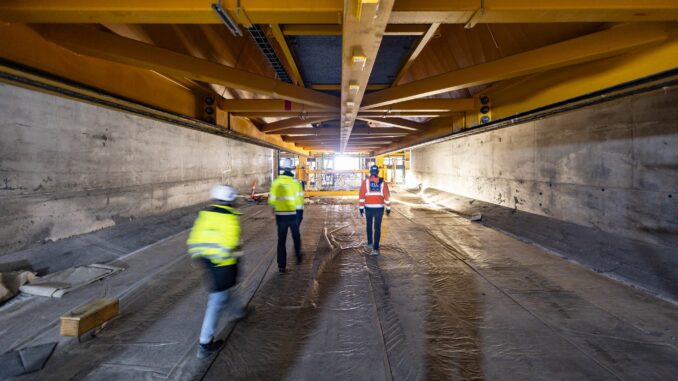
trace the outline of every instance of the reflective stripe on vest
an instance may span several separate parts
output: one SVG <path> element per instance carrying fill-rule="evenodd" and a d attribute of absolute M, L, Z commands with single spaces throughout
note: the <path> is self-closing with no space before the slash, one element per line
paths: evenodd
<path fill-rule="evenodd" d="M 371 192 L 370 189 L 370 183 L 369 179 L 366 179 L 366 191 L 365 196 L 382 196 L 382 198 L 384 194 L 383 191 L 384 183 L 379 184 L 380 188 L 379 192 Z"/>

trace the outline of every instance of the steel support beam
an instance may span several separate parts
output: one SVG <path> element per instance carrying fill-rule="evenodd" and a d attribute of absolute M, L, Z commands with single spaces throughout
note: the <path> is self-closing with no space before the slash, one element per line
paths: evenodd
<path fill-rule="evenodd" d="M 260 131 L 267 133 L 275 133 L 280 130 L 284 130 L 290 128 L 304 126 L 308 126 L 313 123 L 317 123 L 329 120 L 328 118 L 300 118 L 291 118 L 269 123 L 261 127 Z"/>
<path fill-rule="evenodd" d="M 341 90 L 342 86 L 341 84 L 315 84 L 308 86 L 312 89 L 317 90 Z M 385 84 L 368 84 L 366 88 L 366 90 L 381 90 L 390 87 L 389 85 Z"/>
<path fill-rule="evenodd" d="M 339 112 L 338 110 L 334 112 L 327 111 L 309 112 L 241 112 L 237 112 L 232 115 L 237 116 L 253 118 L 289 118 L 296 117 L 317 118 L 319 117 L 335 119 L 339 119 Z"/>
<path fill-rule="evenodd" d="M 272 35 L 280 47 L 292 73 L 292 76 L 295 78 L 296 84 L 303 87 L 304 83 L 302 76 L 296 63 L 295 58 L 288 45 L 279 24 L 273 24 L 270 26 Z"/>
<path fill-rule="evenodd" d="M 295 113 L 297 114 L 307 112 L 326 112 L 333 110 L 337 115 L 339 111 L 338 107 L 326 107 L 308 106 L 303 104 L 280 99 L 220 99 L 218 103 L 220 108 L 233 113 L 253 113 L 260 112 L 283 113 Z"/>
<path fill-rule="evenodd" d="M 120 24 L 218 24 L 222 22 L 211 8 L 214 0 L 5 0 L 0 3 L 0 20 L 24 23 L 97 23 Z M 678 4 L 673 0 L 569 0 L 547 1 L 521 0 L 484 0 L 485 11 L 478 22 L 483 23 L 614 22 L 659 21 L 675 21 L 678 17 Z M 275 0 L 221 0 L 222 7 L 241 25 L 260 24 L 341 24 L 344 5 L 343 0 L 288 0 L 283 2 Z M 389 19 L 390 24 L 466 23 L 480 7 L 480 0 L 397 0 Z"/>
<path fill-rule="evenodd" d="M 93 23 L 126 24 L 220 24 L 220 20 L 210 7 L 214 0 L 5 0 L 0 3 L 0 20 L 24 23 Z M 678 5 L 675 0 L 569 0 L 547 1 L 521 0 L 484 0 L 485 11 L 478 22 L 483 23 L 614 22 L 659 21 L 675 21 L 678 17 Z M 241 25 L 257 24 L 341 24 L 344 4 L 341 0 L 221 0 L 222 7 Z M 480 7 L 480 0 L 397 0 L 389 19 L 390 24 L 466 23 Z"/>
<path fill-rule="evenodd" d="M 424 124 L 410 120 L 401 118 L 390 118 L 392 117 L 384 118 L 371 118 L 360 116 L 359 115 L 359 119 L 370 122 L 388 126 L 395 127 L 403 129 L 415 131 L 419 131 L 425 128 Z"/>
<path fill-rule="evenodd" d="M 320 128 L 302 127 L 297 128 L 290 128 L 283 130 L 278 130 L 276 134 L 284 135 L 295 134 L 293 135 L 305 134 L 308 136 L 339 136 L 341 131 L 337 128 L 330 128 L 324 127 Z M 362 136 L 363 135 L 386 136 L 405 135 L 411 132 L 399 128 L 373 127 L 358 127 L 353 129 L 352 135 Z"/>
<path fill-rule="evenodd" d="M 603 31 L 507 57 L 487 63 L 461 69 L 440 75 L 412 82 L 366 95 L 361 107 L 368 109 L 456 90 L 563 67 L 619 54 L 641 46 L 665 40 L 668 36 L 666 28 L 663 24 L 631 24 L 619 26 Z"/>
<path fill-rule="evenodd" d="M 126 24 L 220 24 L 223 23 L 211 7 L 215 0 L 32 0 L 5 0 L 0 3 L 0 20 L 27 23 L 81 23 Z M 341 24 L 343 8 L 343 0 L 287 0 L 283 2 L 272 0 L 221 0 L 221 7 L 240 24 L 247 26 L 254 24 Z"/>
<path fill-rule="evenodd" d="M 359 110 L 365 91 L 388 21 L 395 0 L 381 0 L 374 4 L 363 4 L 363 1 L 357 1 L 347 0 L 345 4 L 345 11 L 343 15 L 342 35 L 341 118 L 341 146 L 345 147 L 350 137 L 351 131 Z"/>
<path fill-rule="evenodd" d="M 417 99 L 388 105 L 388 106 L 373 108 L 364 111 L 366 114 L 372 112 L 395 113 L 417 113 L 415 112 L 428 113 L 434 112 L 438 113 L 471 111 L 475 109 L 474 99 L 470 98 L 449 99 L 435 98 L 430 98 L 426 99 Z M 414 114 L 408 115 L 400 115 L 403 116 L 415 116 Z"/>
<path fill-rule="evenodd" d="M 433 23 L 414 46 L 407 60 L 400 69 L 393 82 L 391 84 L 396 87 L 404 75 L 423 50 L 430 40 L 436 33 L 441 23 Z"/>
<path fill-rule="evenodd" d="M 295 24 L 290 25 L 285 25 L 281 27 L 284 35 L 335 35 L 339 36 L 342 35 L 342 26 L 338 24 L 320 24 L 316 25 L 312 24 Z M 423 36 L 429 29 L 428 25 L 406 24 L 393 24 L 391 25 L 387 25 L 385 33 L 386 36 Z"/>
<path fill-rule="evenodd" d="M 678 17 L 678 2 L 671 0 L 603 0 L 599 1 L 577 0 L 537 1 L 531 0 L 484 0 L 484 11 L 477 22 L 482 23 L 543 23 L 576 22 L 627 22 L 650 21 L 675 21 Z M 398 0 L 393 9 L 389 22 L 393 24 L 451 23 L 466 24 L 480 8 L 481 4 L 480 0 Z"/>
<path fill-rule="evenodd" d="M 231 88 L 235 88 L 320 107 L 336 107 L 338 102 L 337 97 L 309 89 L 303 88 L 274 79 L 239 70 L 209 61 L 178 53 L 108 33 L 89 28 L 66 26 L 51 27 L 43 26 L 39 30 L 48 39 L 78 53 L 102 59 L 152 70 L 178 77 L 184 77 L 204 82 L 218 84 Z"/>

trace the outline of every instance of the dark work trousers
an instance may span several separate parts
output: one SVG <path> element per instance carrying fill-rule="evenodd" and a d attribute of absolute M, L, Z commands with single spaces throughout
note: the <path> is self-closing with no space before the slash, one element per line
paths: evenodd
<path fill-rule="evenodd" d="M 373 244 L 373 248 L 378 251 L 380 241 L 381 227 L 384 211 L 384 207 L 376 208 L 371 208 L 365 207 L 366 221 L 367 240 L 369 245 Z M 374 221 L 374 240 L 373 237 L 373 219 Z"/>
<path fill-rule="evenodd" d="M 286 247 L 287 232 L 289 228 L 292 233 L 292 237 L 294 244 L 295 254 L 298 258 L 301 253 L 301 240 L 299 230 L 299 226 L 297 222 L 297 214 L 293 215 L 276 215 L 276 220 L 278 231 L 277 260 L 279 268 L 286 268 L 286 262 L 287 258 Z"/>
<path fill-rule="evenodd" d="M 303 219 L 303 213 L 304 213 L 303 209 L 301 210 L 297 210 L 296 213 L 297 220 L 297 224 L 300 228 L 301 223 Z"/>

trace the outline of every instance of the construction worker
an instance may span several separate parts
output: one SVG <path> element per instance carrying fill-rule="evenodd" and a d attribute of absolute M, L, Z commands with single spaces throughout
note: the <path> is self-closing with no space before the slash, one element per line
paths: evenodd
<path fill-rule="evenodd" d="M 199 338 L 199 349 L 197 357 L 202 359 L 219 350 L 224 344 L 223 340 L 214 341 L 214 335 L 221 314 L 224 310 L 230 298 L 229 289 L 236 284 L 240 233 L 239 212 L 232 207 L 232 203 L 236 198 L 236 191 L 229 185 L 216 185 L 209 194 L 214 202 L 199 214 L 195 221 L 187 242 L 189 254 L 192 258 L 202 262 L 211 280 L 210 292 Z M 245 318 L 245 311 L 239 306 L 236 312 L 236 318 Z"/>
<path fill-rule="evenodd" d="M 301 185 L 295 178 L 291 171 L 292 167 L 292 161 L 288 158 L 283 158 L 281 165 L 284 171 L 282 175 L 278 176 L 273 182 L 270 189 L 268 202 L 272 207 L 276 217 L 277 228 L 278 232 L 277 257 L 277 261 L 279 269 L 279 273 L 284 273 L 286 269 L 286 264 L 287 256 L 286 247 L 287 231 L 291 230 L 294 245 L 297 264 L 300 264 L 302 260 L 301 247 L 301 241 L 299 229 L 300 215 L 303 216 L 303 211 L 304 193 Z M 298 211 L 301 211 L 299 216 Z"/>
<path fill-rule="evenodd" d="M 390 194 L 388 186 L 381 177 L 378 177 L 379 169 L 375 164 L 370 167 L 370 176 L 362 182 L 359 194 L 359 209 L 361 216 L 366 215 L 367 246 L 371 251 L 371 255 L 375 256 L 379 254 L 379 248 L 382 218 L 385 210 L 388 217 L 390 215 Z M 374 224 L 374 236 L 373 233 L 373 222 Z"/>

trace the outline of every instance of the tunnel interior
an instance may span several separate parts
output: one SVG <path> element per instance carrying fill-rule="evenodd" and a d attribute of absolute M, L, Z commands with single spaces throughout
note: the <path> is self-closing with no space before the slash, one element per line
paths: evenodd
<path fill-rule="evenodd" d="M 678 371 L 678 64 L 678 4 L 670 1 L 540 2 L 398 0 L 178 1 L 5 1 L 0 6 L 0 349 L 0 379 L 320 380 L 325 379 L 418 380 L 674 379 Z M 214 262 L 190 255 L 200 217 L 223 206 L 238 225 L 238 245 L 220 246 L 236 272 L 212 340 L 224 344 L 202 358 L 199 335 L 213 291 Z M 236 197 L 223 205 L 214 196 L 214 187 L 228 185 Z M 301 247 L 280 230 L 284 222 L 299 229 Z M 280 180 L 300 189 L 281 195 Z M 382 243 L 371 237 L 378 224 Z"/>

